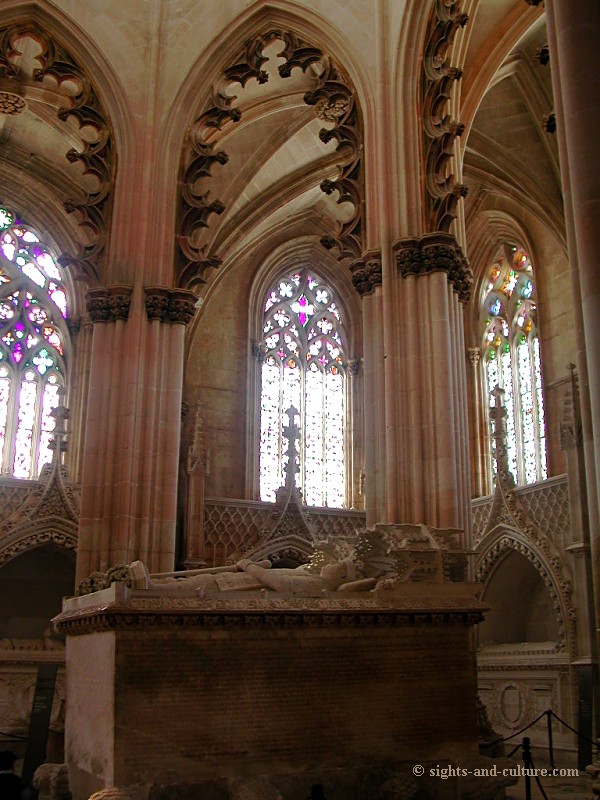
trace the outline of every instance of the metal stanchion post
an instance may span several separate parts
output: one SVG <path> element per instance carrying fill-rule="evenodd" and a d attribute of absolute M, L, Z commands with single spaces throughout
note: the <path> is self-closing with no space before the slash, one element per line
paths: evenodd
<path fill-rule="evenodd" d="M 525 794 L 526 800 L 532 800 L 531 787 L 531 756 L 530 741 L 529 737 L 524 737 L 522 746 L 523 750 L 523 758 L 525 774 Z"/>
<path fill-rule="evenodd" d="M 547 722 L 548 740 L 549 758 L 550 764 L 553 769 L 555 768 L 553 745 L 552 720 L 552 713 L 551 709 L 546 711 Z"/>

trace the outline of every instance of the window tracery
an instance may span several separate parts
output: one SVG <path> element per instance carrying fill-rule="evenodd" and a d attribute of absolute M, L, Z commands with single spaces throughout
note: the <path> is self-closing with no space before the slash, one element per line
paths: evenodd
<path fill-rule="evenodd" d="M 0 471 L 18 478 L 36 478 L 43 465 L 51 460 L 50 440 L 55 421 L 51 413 L 59 402 L 59 389 L 65 382 L 65 345 L 68 336 L 65 322 L 67 315 L 67 296 L 61 271 L 55 259 L 34 230 L 24 223 L 9 209 L 0 206 L 0 250 L 3 257 L 0 261 Z"/>
<path fill-rule="evenodd" d="M 344 349 L 345 336 L 339 306 L 331 289 L 313 272 L 302 270 L 282 277 L 270 290 L 264 305 L 262 347 L 260 423 L 260 498 L 265 501 L 274 501 L 277 489 L 282 485 L 286 461 L 285 412 L 291 405 L 299 410 L 301 437 L 300 451 L 297 455 L 297 485 L 302 489 L 305 502 L 312 506 L 344 507 L 346 495 L 344 424 L 346 404 L 346 375 L 347 361 Z"/>
<path fill-rule="evenodd" d="M 495 400 L 492 391 L 497 385 L 504 390 L 504 403 L 506 410 L 508 468 L 517 484 L 528 484 L 547 478 L 547 461 L 540 349 L 537 327 L 537 305 L 532 265 L 527 252 L 522 246 L 507 245 L 489 270 L 481 311 L 484 324 L 483 359 L 488 406 L 494 406 Z M 492 452 L 493 469 L 496 473 L 495 457 Z"/>

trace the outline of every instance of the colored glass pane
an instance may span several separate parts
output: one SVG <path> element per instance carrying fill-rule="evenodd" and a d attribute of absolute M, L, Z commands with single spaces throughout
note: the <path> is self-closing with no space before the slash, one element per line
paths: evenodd
<path fill-rule="evenodd" d="M 64 383 L 67 303 L 63 277 L 56 259 L 33 230 L 8 209 L 0 207 L 0 276 L 0 361 L 2 372 L 0 376 L 0 464 L 2 471 L 20 478 L 35 478 L 43 464 L 50 460 L 51 452 L 48 447 L 55 420 L 50 414 L 58 403 L 58 389 Z"/>
<path fill-rule="evenodd" d="M 344 337 L 339 309 L 333 299 L 333 293 L 318 276 L 305 270 L 288 275 L 269 291 L 264 307 L 263 330 L 263 350 L 265 354 L 261 372 L 260 499 L 274 501 L 277 489 L 283 484 L 287 455 L 287 440 L 282 429 L 288 423 L 284 412 L 293 404 L 300 412 L 301 446 L 296 455 L 298 469 L 296 481 L 308 505 L 342 507 L 345 500 L 344 428 L 345 408 L 345 360 L 343 344 Z"/>
<path fill-rule="evenodd" d="M 536 324 L 537 320 L 537 308 L 535 300 L 535 287 L 530 259 L 523 247 L 504 247 L 504 252 L 490 268 L 485 282 L 486 290 L 482 302 L 483 349 L 489 405 L 493 405 L 492 389 L 497 385 L 504 390 L 504 401 L 507 413 L 506 423 L 508 466 L 517 483 L 530 483 L 547 477 L 545 428 L 539 348 Z M 496 470 L 495 456 L 492 452 L 493 469 Z"/>

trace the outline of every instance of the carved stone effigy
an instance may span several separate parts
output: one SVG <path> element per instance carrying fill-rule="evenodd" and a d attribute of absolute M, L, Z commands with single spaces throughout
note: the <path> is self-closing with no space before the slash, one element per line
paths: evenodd
<path fill-rule="evenodd" d="M 477 756 L 477 713 L 470 626 L 481 620 L 485 607 L 477 598 L 477 585 L 466 581 L 468 554 L 459 547 L 460 530 L 436 530 L 423 525 L 378 525 L 348 542 L 322 543 L 307 566 L 288 570 L 243 560 L 230 567 L 150 576 L 140 562 L 111 571 L 117 581 L 99 591 L 66 600 L 54 626 L 67 636 L 67 710 L 66 753 L 74 800 L 86 800 L 92 792 L 114 785 L 121 787 L 185 786 L 190 796 L 251 797 L 252 778 L 261 779 L 275 799 L 309 795 L 312 785 L 323 784 L 325 796 L 352 796 L 368 773 L 377 793 L 392 776 L 407 773 L 407 763 Z"/>

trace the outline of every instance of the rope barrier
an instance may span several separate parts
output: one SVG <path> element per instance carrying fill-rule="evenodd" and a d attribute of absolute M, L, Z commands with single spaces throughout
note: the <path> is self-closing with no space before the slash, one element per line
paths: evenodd
<path fill-rule="evenodd" d="M 539 720 L 547 714 L 547 712 L 544 712 L 535 719 L 525 727 L 516 732 L 510 736 L 501 739 L 497 739 L 490 743 L 486 743 L 481 747 L 490 747 L 510 740 L 521 734 L 537 723 Z"/>
<path fill-rule="evenodd" d="M 541 783 L 539 776 L 535 773 L 535 778 L 536 782 L 544 800 L 548 800 L 548 797 Z M 529 755 L 529 763 L 532 769 L 536 769 L 531 755 Z"/>
<path fill-rule="evenodd" d="M 598 741 L 594 741 L 579 732 L 559 717 L 556 713 L 551 710 L 550 709 L 547 713 L 551 714 L 553 717 L 575 734 L 580 738 L 585 741 L 600 749 L 600 745 Z"/>
<path fill-rule="evenodd" d="M 11 741 L 22 741 L 26 742 L 29 738 L 25 736 L 20 736 L 16 734 L 12 733 L 7 733 L 3 731 L 0 731 L 0 736 L 4 737 Z"/>

